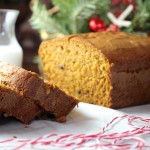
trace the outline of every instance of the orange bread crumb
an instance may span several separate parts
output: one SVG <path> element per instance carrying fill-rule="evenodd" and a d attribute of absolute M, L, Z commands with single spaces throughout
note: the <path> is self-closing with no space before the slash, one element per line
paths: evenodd
<path fill-rule="evenodd" d="M 141 37 L 136 35 L 129 35 L 125 33 L 120 32 L 116 33 L 108 32 L 103 32 L 99 33 L 92 33 L 68 36 L 66 37 L 43 42 L 39 49 L 39 55 L 42 61 L 45 76 L 50 83 L 56 85 L 68 94 L 83 102 L 101 105 L 109 107 L 118 108 L 146 103 L 150 102 L 150 39 Z"/>

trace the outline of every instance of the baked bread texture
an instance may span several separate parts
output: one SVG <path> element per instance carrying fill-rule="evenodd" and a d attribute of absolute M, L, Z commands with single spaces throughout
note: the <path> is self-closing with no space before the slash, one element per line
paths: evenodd
<path fill-rule="evenodd" d="M 76 35 L 73 35 L 62 38 L 46 41 L 42 43 L 39 49 L 39 55 L 42 61 L 43 68 L 46 79 L 52 84 L 56 85 L 70 95 L 83 102 L 91 103 L 114 108 L 120 108 L 129 106 L 142 104 L 150 102 L 150 38 L 146 38 L 135 35 L 131 35 L 121 32 L 114 33 L 112 32 L 100 32 L 98 33 L 92 33 Z"/>
<path fill-rule="evenodd" d="M 18 111 L 18 108 L 22 109 L 22 113 L 20 109 L 20 116 L 23 112 L 25 115 L 29 115 L 33 113 L 32 111 L 33 111 L 32 107 L 37 107 L 40 112 L 48 112 L 49 114 L 53 114 L 56 118 L 57 121 L 65 121 L 65 118 L 68 114 L 78 103 L 78 101 L 72 97 L 67 95 L 57 87 L 45 82 L 44 81 L 40 76 L 35 73 L 28 71 L 24 69 L 8 63 L 2 62 L 0 62 L 0 84 L 2 87 L 5 86 L 4 90 L 7 95 L 8 95 L 3 105 L 1 101 L 0 103 L 0 111 L 1 111 L 9 115 L 14 116 L 19 119 L 23 122 L 25 123 L 29 123 L 37 114 L 35 114 L 29 119 L 22 115 L 23 119 L 21 119 L 12 113 L 11 114 L 12 111 L 18 114 L 17 109 Z M 23 98 L 21 99 L 17 98 L 12 99 L 11 94 L 9 94 L 9 91 L 21 97 Z M 3 94 L 3 88 L 1 88 L 0 93 L 0 100 L 4 101 Z M 25 108 L 28 113 L 24 111 L 23 107 L 26 107 Z M 34 105 L 32 106 L 31 108 L 30 103 Z M 28 107 L 26 106 L 24 105 L 28 105 Z M 9 111 L 12 110 L 11 112 Z"/>
<path fill-rule="evenodd" d="M 39 115 L 41 111 L 39 107 L 38 106 L 34 104 L 34 102 L 27 98 L 23 96 L 23 94 L 16 89 L 14 87 L 13 89 L 6 85 L 1 83 L 0 86 L 0 108 L 1 112 L 4 112 L 4 115 L 5 117 L 12 116 L 18 119 L 24 123 L 27 124 L 32 121 L 35 117 Z"/>

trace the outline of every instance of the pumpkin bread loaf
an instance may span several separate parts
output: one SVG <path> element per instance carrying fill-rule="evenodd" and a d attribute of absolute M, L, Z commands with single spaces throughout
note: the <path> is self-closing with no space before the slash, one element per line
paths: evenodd
<path fill-rule="evenodd" d="M 135 35 L 130 35 L 125 33 L 119 32 L 115 33 L 111 32 L 100 32 L 98 33 L 90 33 L 77 35 L 73 35 L 62 38 L 46 41 L 42 43 L 39 49 L 39 55 L 42 61 L 43 68 L 45 75 L 46 79 L 52 84 L 56 85 L 68 94 L 83 102 L 101 105 L 114 108 L 120 108 L 129 106 L 142 104 L 150 102 L 150 38 L 146 38 Z"/>
<path fill-rule="evenodd" d="M 41 111 L 39 107 L 38 106 L 34 104 L 34 102 L 27 98 L 23 96 L 23 94 L 16 89 L 14 87 L 13 89 L 6 85 L 1 83 L 0 86 L 0 111 L 3 112 L 5 117 L 12 116 L 18 119 L 24 123 L 27 124 L 31 122 Z"/>
<path fill-rule="evenodd" d="M 8 63 L 2 62 L 0 62 L 0 82 L 1 86 L 3 84 L 13 91 L 12 92 L 16 93 L 16 91 L 23 97 L 26 99 L 30 100 L 36 107 L 38 107 L 41 112 L 47 112 L 54 115 L 55 116 L 57 121 L 65 121 L 65 118 L 72 109 L 77 105 L 78 101 L 72 97 L 65 94 L 65 93 L 55 86 L 53 86 L 48 83 L 44 82 L 44 80 L 35 73 L 31 72 Z M 5 106 L 7 108 L 7 102 L 5 105 L 0 106 L 0 111 L 4 112 L 3 106 L 4 107 Z M 20 110 L 23 106 L 23 105 L 19 99 L 16 103 L 19 102 Z M 12 109 L 17 110 L 18 106 L 17 107 L 14 103 L 13 108 L 8 108 L 8 109 Z M 8 104 L 9 106 L 9 101 L 13 101 L 12 100 L 10 95 L 10 99 L 8 95 Z M 27 111 L 31 107 L 26 107 Z M 31 115 L 32 113 L 32 108 L 31 110 Z M 8 113 L 7 111 L 4 113 Z"/>

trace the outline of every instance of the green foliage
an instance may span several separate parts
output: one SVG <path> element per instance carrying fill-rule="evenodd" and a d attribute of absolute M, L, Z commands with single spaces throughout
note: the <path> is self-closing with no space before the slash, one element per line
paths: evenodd
<path fill-rule="evenodd" d="M 136 9 L 133 17 L 131 26 L 124 31 L 130 32 L 143 31 L 145 31 L 150 30 L 150 0 L 144 0 L 146 1 L 140 0 L 136 0 Z"/>
<path fill-rule="evenodd" d="M 63 21 L 61 24 L 61 20 L 60 20 L 57 18 L 53 17 L 50 13 L 46 8 L 44 5 L 42 5 L 40 1 L 36 1 L 33 6 L 33 13 L 31 18 L 30 21 L 31 24 L 34 29 L 43 30 L 43 29 L 47 32 L 52 34 L 56 34 L 61 33 L 67 35 L 68 33 L 68 32 L 64 26 Z"/>
<path fill-rule="evenodd" d="M 96 14 L 99 14 L 97 15 L 101 17 L 99 18 L 102 18 L 105 22 L 107 24 L 111 23 L 110 22 L 107 16 L 107 14 L 110 10 L 110 0 L 100 0 L 102 1 L 97 0 L 98 2 L 96 6 L 97 7 Z"/>
<path fill-rule="evenodd" d="M 110 4 L 109 5 L 109 0 L 61 0 L 52 0 L 53 5 L 58 7 L 58 13 L 54 15 L 51 15 L 49 11 L 45 8 L 45 6 L 41 4 L 40 0 L 38 0 L 34 3 L 33 8 L 33 13 L 30 21 L 33 28 L 40 30 L 43 29 L 48 33 L 53 34 L 61 33 L 65 35 L 71 34 L 82 33 L 90 31 L 88 26 L 88 22 L 91 17 L 96 14 L 104 16 L 104 20 L 108 21 L 106 18 L 106 13 L 107 11 L 108 13 Z"/>
<path fill-rule="evenodd" d="M 40 30 L 44 30 L 48 33 L 54 38 L 59 34 L 65 35 L 72 34 L 81 33 L 85 33 L 90 31 L 88 24 L 91 17 L 96 15 L 103 19 L 106 23 L 108 26 L 109 24 L 109 20 L 107 16 L 107 14 L 110 10 L 110 0 L 52 0 L 53 5 L 58 8 L 58 12 L 54 15 L 48 10 L 46 8 L 41 2 L 40 0 L 35 0 L 33 7 L 33 13 L 30 21 L 33 28 Z M 132 21 L 131 27 L 127 28 L 121 28 L 122 31 L 129 32 L 146 31 L 150 30 L 150 0 L 135 0 L 136 4 L 136 9 L 135 11 L 128 19 Z"/>

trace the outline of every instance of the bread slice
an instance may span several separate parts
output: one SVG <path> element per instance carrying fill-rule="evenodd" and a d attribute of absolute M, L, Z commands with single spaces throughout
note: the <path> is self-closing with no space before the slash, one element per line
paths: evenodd
<path fill-rule="evenodd" d="M 33 101 L 32 101 L 28 98 L 23 96 L 23 93 L 19 92 L 18 90 L 14 88 L 10 88 L 10 87 L 6 85 L 1 83 L 0 86 L 0 111 L 3 112 L 5 117 L 10 116 L 12 116 L 18 119 L 24 123 L 27 124 L 35 118 L 41 112 L 40 108 L 36 105 L 35 105 Z"/>
<path fill-rule="evenodd" d="M 51 85 L 43 80 L 38 74 L 28 71 L 22 68 L 17 67 L 11 64 L 3 62 L 0 62 L 0 83 L 2 83 L 6 85 L 12 89 L 17 89 L 21 94 L 22 92 L 23 96 L 31 101 L 39 107 L 40 107 L 41 111 L 43 111 L 43 110 L 49 113 L 54 115 L 58 121 L 64 121 L 69 112 L 78 104 L 78 101 L 72 97 L 65 94 L 65 93 L 55 86 Z M 1 107 L 0 109 L 1 111 Z"/>
<path fill-rule="evenodd" d="M 85 102 L 115 108 L 119 108 L 146 103 L 150 103 L 150 38 L 146 38 L 135 35 L 131 35 L 121 32 L 114 33 L 112 32 L 100 32 L 96 33 L 91 33 L 75 35 L 71 35 L 66 37 L 47 41 L 44 41 L 41 45 L 39 49 L 39 55 L 42 61 L 43 68 L 46 79 L 52 84 L 55 84 L 61 89 L 70 95 L 83 102 Z"/>

